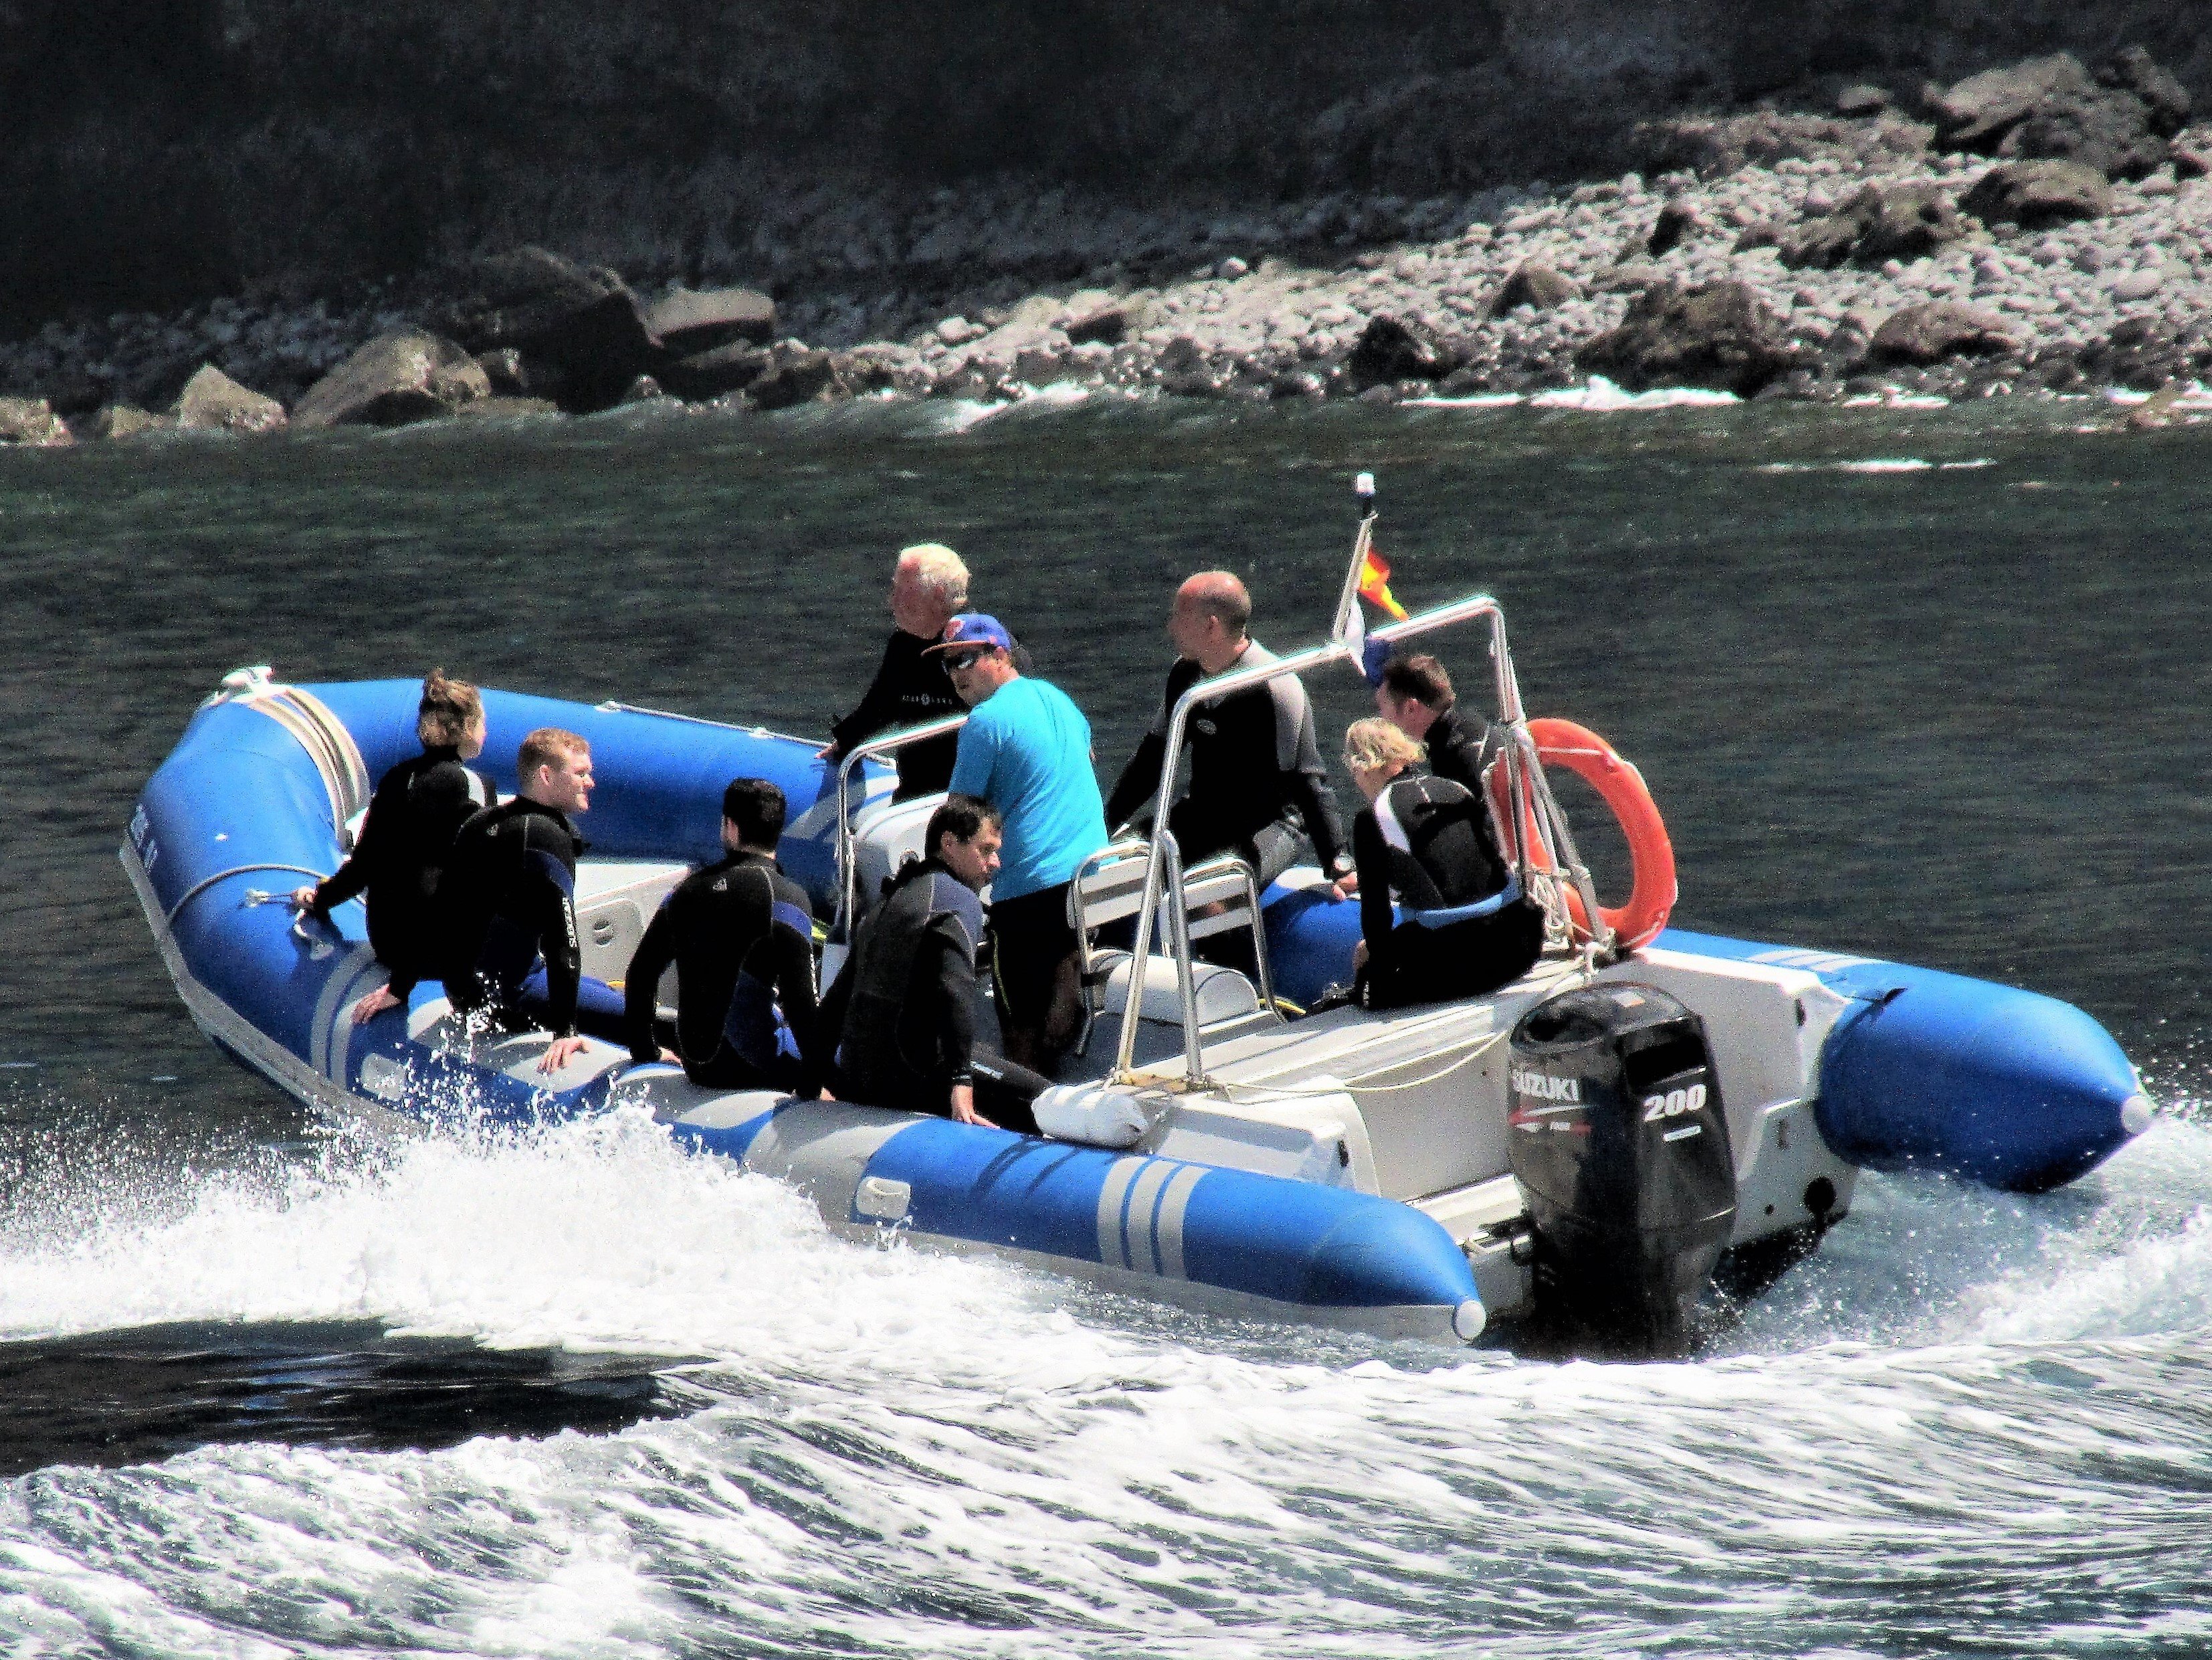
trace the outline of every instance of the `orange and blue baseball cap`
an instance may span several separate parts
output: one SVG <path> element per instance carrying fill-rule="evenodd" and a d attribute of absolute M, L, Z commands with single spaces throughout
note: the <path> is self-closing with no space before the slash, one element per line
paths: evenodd
<path fill-rule="evenodd" d="M 1011 652 L 1014 647 L 1012 635 L 995 617 L 977 611 L 957 614 L 948 622 L 940 642 L 925 651 L 949 652 L 963 648 L 994 648 Z"/>

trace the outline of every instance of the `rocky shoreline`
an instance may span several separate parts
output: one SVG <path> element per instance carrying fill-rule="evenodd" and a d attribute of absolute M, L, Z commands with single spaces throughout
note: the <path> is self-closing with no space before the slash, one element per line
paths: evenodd
<path fill-rule="evenodd" d="M 54 323 L 0 348 L 0 441 L 49 445 L 181 428 L 250 432 L 465 416 L 579 413 L 653 398 L 763 410 L 860 396 L 1013 400 L 1058 385 L 1243 399 L 1497 396 L 1579 386 L 1595 374 L 1630 389 L 1674 386 L 1802 399 L 2159 389 L 2212 374 L 2212 128 L 2190 127 L 2188 93 L 2139 50 L 2091 67 L 2064 53 L 1980 74 L 1948 88 L 1846 87 L 1826 111 L 1768 109 L 1650 124 L 1638 134 L 1638 168 L 1573 186 L 1534 185 L 1419 202 L 1338 194 L 1260 210 L 1137 210 L 995 183 L 934 192 L 927 202 L 817 201 L 758 256 L 763 269 L 805 272 L 779 301 L 749 288 L 634 289 L 620 276 L 532 247 L 339 296 L 248 294 L 180 313 Z"/>

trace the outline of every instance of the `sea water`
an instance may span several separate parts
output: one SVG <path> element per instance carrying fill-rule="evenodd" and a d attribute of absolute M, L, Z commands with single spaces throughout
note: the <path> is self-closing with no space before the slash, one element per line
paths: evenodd
<path fill-rule="evenodd" d="M 772 418 L 660 417 L 0 455 L 0 1650 L 45 1654 L 988 1655 L 2193 1654 L 2212 1647 L 2212 1232 L 2205 977 L 2207 439 L 2124 430 L 2097 404 L 1946 410 L 1229 410 L 1099 404 L 1030 412 L 859 407 Z M 1408 604 L 1498 592 L 1532 711 L 1580 719 L 1643 767 L 1675 839 L 1687 926 L 1905 959 L 2034 986 L 2090 1007 L 2142 1063 L 2166 1116 L 2098 1172 L 2052 1195 L 1996 1195 L 1929 1176 L 1869 1176 L 1850 1219 L 1690 1364 L 1629 1366 L 1439 1350 L 1169 1312 L 994 1262 L 837 1242 L 791 1192 L 678 1151 L 640 1116 L 526 1133 L 372 1144 L 331 1134 L 205 1046 L 175 1002 L 113 856 L 136 791 L 223 672 L 254 661 L 299 680 L 454 671 L 490 684 L 820 732 L 872 669 L 890 557 L 908 541 L 951 541 L 976 568 L 977 593 L 1091 714 L 1109 782 L 1158 700 L 1167 597 L 1188 570 L 1225 565 L 1254 584 L 1258 635 L 1279 650 L 1317 638 L 1342 571 L 1355 471 L 1379 475 L 1382 545 Z M 1340 670 L 1313 685 L 1328 755 L 1364 690 Z M 1464 641 L 1445 651 L 1471 699 L 1483 666 Z"/>

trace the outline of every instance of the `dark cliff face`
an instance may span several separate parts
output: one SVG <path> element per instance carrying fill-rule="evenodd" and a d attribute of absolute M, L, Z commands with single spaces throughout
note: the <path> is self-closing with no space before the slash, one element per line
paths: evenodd
<path fill-rule="evenodd" d="M 1006 173 L 1127 203 L 1369 190 L 1414 198 L 1510 180 L 1620 171 L 1628 129 L 1651 114 L 1818 94 L 1821 77 L 1875 76 L 1900 88 L 2057 47 L 2100 55 L 2121 40 L 2142 42 L 2203 97 L 2212 80 L 2212 6 L 2112 0 L 1291 0 L 1211 8 L 1158 0 L 664 0 L 626 6 L 603 0 L 0 0 L 0 91 L 11 129 L 0 185 L 0 325 L 73 308 L 167 304 L 258 282 L 319 283 L 403 272 L 488 245 L 535 239 L 636 271 L 748 277 L 763 215 L 805 216 L 811 202 Z"/>

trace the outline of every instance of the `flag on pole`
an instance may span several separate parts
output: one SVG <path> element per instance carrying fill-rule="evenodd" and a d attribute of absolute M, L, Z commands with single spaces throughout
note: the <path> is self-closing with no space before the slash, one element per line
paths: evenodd
<path fill-rule="evenodd" d="M 1365 550 L 1357 580 L 1357 591 L 1360 597 L 1373 604 L 1395 619 L 1405 620 L 1409 613 L 1394 597 L 1389 587 L 1391 567 L 1370 544 Z"/>
<path fill-rule="evenodd" d="M 1356 597 L 1347 596 L 1346 611 L 1335 639 L 1345 649 L 1352 665 L 1371 685 L 1380 685 L 1382 668 L 1392 653 L 1389 642 L 1366 635 L 1364 609 Z"/>

